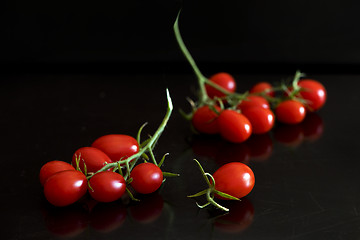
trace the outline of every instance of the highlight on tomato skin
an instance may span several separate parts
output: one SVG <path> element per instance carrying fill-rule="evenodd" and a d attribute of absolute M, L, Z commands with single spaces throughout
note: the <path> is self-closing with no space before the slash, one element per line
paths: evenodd
<path fill-rule="evenodd" d="M 86 167 L 87 173 L 94 173 L 96 172 L 106 165 L 107 163 L 111 163 L 112 161 L 105 153 L 97 148 L 91 147 L 83 147 L 75 151 L 72 158 L 72 164 L 73 166 L 77 166 L 77 162 L 75 161 L 79 161 L 79 166 L 82 172 L 85 172 L 84 165 L 85 163 Z"/>
<path fill-rule="evenodd" d="M 257 106 L 259 107 L 254 107 L 248 108 L 242 111 L 242 114 L 246 116 L 250 122 L 252 126 L 252 133 L 257 134 L 263 134 L 269 132 L 273 127 L 275 123 L 275 117 L 273 112 L 269 109 L 261 107 Z"/>
<path fill-rule="evenodd" d="M 234 93 L 236 90 L 236 82 L 232 75 L 228 74 L 230 73 L 221 72 L 216 74 L 215 74 L 210 77 L 209 80 L 214 83 L 218 85 L 229 92 Z M 207 93 L 210 98 L 220 97 L 224 97 L 226 95 L 213 87 L 206 84 L 205 83 L 205 88 Z"/>
<path fill-rule="evenodd" d="M 198 108 L 194 113 L 191 121 L 193 126 L 198 132 L 206 134 L 215 134 L 219 133 L 219 127 L 217 119 L 218 115 L 215 111 L 208 106 L 205 106 Z M 219 112 L 221 111 L 221 108 L 217 106 L 214 106 L 214 109 Z"/>
<path fill-rule="evenodd" d="M 306 115 L 306 110 L 303 104 L 298 101 L 294 100 L 285 100 L 278 105 L 275 110 L 275 115 L 277 120 L 282 123 L 289 124 L 297 124 L 303 121 Z"/>
<path fill-rule="evenodd" d="M 91 146 L 92 147 L 99 149 L 104 152 L 107 156 L 109 156 L 112 161 L 115 162 L 119 161 L 121 159 L 123 160 L 139 152 L 139 145 L 136 139 L 131 136 L 122 134 L 108 134 L 110 135 L 105 135 L 100 137 L 93 142 Z"/>
<path fill-rule="evenodd" d="M 162 184 L 163 178 L 163 174 L 160 168 L 154 164 L 146 162 L 147 163 L 141 163 L 135 166 L 132 171 L 131 170 L 130 176 L 132 179 L 131 185 L 137 193 L 146 194 L 152 193 L 159 189 Z"/>
<path fill-rule="evenodd" d="M 325 87 L 319 82 L 315 80 L 311 79 L 301 79 L 298 83 L 298 84 L 303 90 L 299 92 L 300 97 L 308 101 L 306 105 L 307 110 L 313 112 L 311 111 L 316 111 L 323 107 L 326 101 L 327 97 L 327 93 Z"/>
<path fill-rule="evenodd" d="M 220 130 L 220 133 L 223 138 L 231 142 L 236 143 L 240 143 L 246 141 L 250 136 L 252 132 L 252 126 L 250 122 L 243 114 L 237 112 L 237 111 L 226 109 L 228 110 L 223 110 L 220 114 L 218 118 L 218 122 Z"/>

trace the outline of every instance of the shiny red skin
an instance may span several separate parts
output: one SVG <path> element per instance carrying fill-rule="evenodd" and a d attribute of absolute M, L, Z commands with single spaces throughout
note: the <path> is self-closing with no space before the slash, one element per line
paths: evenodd
<path fill-rule="evenodd" d="M 276 119 L 280 122 L 287 124 L 297 124 L 303 121 L 306 115 L 306 110 L 303 104 L 295 100 L 286 100 L 282 102 L 276 107 L 275 112 Z"/>
<path fill-rule="evenodd" d="M 323 107 L 326 101 L 327 97 L 327 93 L 325 87 L 319 82 L 315 80 L 309 79 L 303 79 L 298 82 L 298 85 L 302 88 L 304 88 L 304 90 L 300 91 L 300 97 L 310 102 L 306 104 L 306 106 L 307 110 L 312 111 L 316 111 Z"/>
<path fill-rule="evenodd" d="M 257 134 L 261 134 L 265 133 L 269 131 L 273 128 L 275 121 L 275 117 L 273 113 L 270 109 L 259 107 L 251 107 L 253 108 L 248 108 L 241 112 L 249 119 L 249 120 L 252 126 L 252 133 Z"/>
<path fill-rule="evenodd" d="M 115 162 L 119 161 L 120 159 L 123 160 L 139 152 L 139 145 L 136 139 L 130 136 L 121 134 L 111 134 L 100 137 L 93 142 L 91 146 L 95 148 L 97 148 L 104 152 L 107 156 L 109 156 L 112 161 Z"/>
<path fill-rule="evenodd" d="M 79 165 L 80 169 L 84 172 L 84 162 L 88 173 L 95 173 L 108 163 L 111 163 L 112 161 L 105 153 L 98 149 L 93 147 L 82 147 L 75 152 L 72 158 L 72 165 L 77 167 L 76 162 L 76 158 L 80 158 Z"/>
<path fill-rule="evenodd" d="M 270 105 L 268 101 L 263 97 L 254 95 L 250 95 L 237 106 L 237 110 L 238 109 L 242 111 L 243 111 L 246 109 L 253 107 L 260 107 L 270 109 Z"/>
<path fill-rule="evenodd" d="M 275 95 L 274 91 L 273 91 L 269 89 L 272 89 L 272 85 L 270 83 L 266 82 L 260 82 L 256 84 L 248 91 L 251 93 L 259 93 L 263 92 L 267 90 L 270 90 L 270 91 L 266 93 L 269 96 L 274 97 Z"/>
<path fill-rule="evenodd" d="M 130 174 L 130 176 L 133 180 L 131 184 L 135 191 L 142 194 L 147 194 L 155 192 L 161 186 L 163 179 L 163 174 L 160 168 L 154 164 L 150 163 L 141 163 L 136 166 L 133 169 Z"/>
<path fill-rule="evenodd" d="M 126 183 L 123 177 L 118 173 L 109 171 L 111 172 L 100 172 L 91 177 L 89 181 L 90 186 L 89 188 L 89 192 L 92 198 L 93 198 L 97 201 L 102 202 L 111 202 L 119 199 L 124 193 L 126 189 Z"/>
<path fill-rule="evenodd" d="M 59 206 L 60 207 L 69 205 L 74 203 L 79 200 L 83 196 L 84 196 L 87 191 L 87 180 L 84 174 L 78 171 L 72 170 L 67 170 L 65 171 L 59 172 L 53 175 L 45 182 L 44 189 L 44 193 L 46 198 L 49 202 L 55 206 Z"/>
<path fill-rule="evenodd" d="M 198 108 L 193 115 L 192 120 L 192 124 L 195 129 L 200 133 L 209 134 L 214 134 L 219 133 L 219 128 L 217 120 L 218 115 L 208 106 L 203 106 L 199 108 Z M 213 106 L 219 113 L 221 110 L 221 108 L 217 106 Z"/>
<path fill-rule="evenodd" d="M 70 164 L 66 162 L 62 161 L 54 160 L 55 161 L 46 162 L 48 163 L 44 164 L 40 170 L 39 176 L 40 182 L 44 187 L 44 185 L 47 179 L 58 172 L 64 171 L 67 170 L 75 170 L 75 168 Z"/>
<path fill-rule="evenodd" d="M 238 198 L 241 198 L 249 194 L 252 190 L 255 184 L 255 177 L 253 172 L 250 167 L 245 164 L 238 162 L 232 162 L 227 164 L 226 164 L 219 168 L 213 175 L 215 182 L 215 189 L 222 192 Z M 215 195 L 217 198 L 226 200 L 227 199 L 220 196 Z"/>
<path fill-rule="evenodd" d="M 212 75 L 209 79 L 210 81 L 218 85 L 228 91 L 232 93 L 236 91 L 236 82 L 233 77 L 230 74 L 223 72 Z M 225 94 L 214 88 L 208 85 L 205 85 L 205 88 L 207 93 L 210 98 L 218 97 L 222 97 L 226 95 Z"/>
<path fill-rule="evenodd" d="M 221 136 L 226 140 L 234 143 L 238 143 L 246 141 L 250 136 L 252 132 L 252 127 L 250 121 L 242 114 L 237 112 L 237 111 L 226 109 L 228 110 L 223 110 L 220 114 L 218 118 L 218 122 Z"/>

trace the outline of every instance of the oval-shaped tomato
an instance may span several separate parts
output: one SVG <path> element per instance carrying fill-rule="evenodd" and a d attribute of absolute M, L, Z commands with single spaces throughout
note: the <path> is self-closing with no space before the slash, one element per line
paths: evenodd
<path fill-rule="evenodd" d="M 82 172 L 84 172 L 84 163 L 86 166 L 87 172 L 90 173 L 95 173 L 108 163 L 110 163 L 113 161 L 106 154 L 97 148 L 91 147 L 82 147 L 75 152 L 72 158 L 72 165 L 77 167 L 76 163 L 76 159 L 80 160 L 79 161 L 79 166 Z"/>
<path fill-rule="evenodd" d="M 246 141 L 250 136 L 252 132 L 252 127 L 250 122 L 244 115 L 237 112 L 236 111 L 227 109 L 221 112 L 218 118 L 218 122 L 221 136 L 225 139 L 231 142 L 238 143 Z"/>
<path fill-rule="evenodd" d="M 44 193 L 46 198 L 49 202 L 55 206 L 66 206 L 74 203 L 80 199 L 86 193 L 87 189 L 87 180 L 84 174 L 78 171 L 72 170 L 66 170 L 57 173 L 48 178 L 49 179 L 45 182 L 44 189 Z"/>
<path fill-rule="evenodd" d="M 223 72 L 212 75 L 209 79 L 210 81 L 216 84 L 229 92 L 233 93 L 234 92 L 236 91 L 236 82 L 233 77 L 230 74 Z M 205 85 L 206 91 L 209 97 L 212 98 L 217 97 L 221 97 L 225 96 L 225 94 L 214 88 L 208 85 Z"/>
<path fill-rule="evenodd" d="M 133 180 L 132 179 L 131 185 L 134 189 L 137 192 L 143 194 L 148 194 L 154 192 L 161 186 L 163 179 L 163 174 L 160 168 L 154 164 L 152 163 L 141 163 L 136 166 L 133 169 L 130 174 L 130 176 Z"/>
<path fill-rule="evenodd" d="M 126 189 L 126 184 L 123 176 L 118 173 L 109 171 L 111 172 L 105 171 L 107 172 L 100 172 L 92 176 L 89 181 L 89 186 L 90 184 L 89 191 L 90 195 L 96 200 L 100 202 L 111 202 L 119 199 L 124 193 Z"/>
<path fill-rule="evenodd" d="M 275 115 L 278 121 L 283 123 L 290 124 L 297 124 L 303 121 L 304 117 L 305 119 L 306 112 L 305 108 L 303 104 L 295 100 L 285 100 L 278 105 L 275 110 Z"/>
<path fill-rule="evenodd" d="M 259 93 L 266 92 L 267 95 L 273 97 L 276 95 L 272 89 L 272 85 L 270 83 L 266 82 L 260 82 L 256 84 L 248 91 L 251 93 Z"/>
<path fill-rule="evenodd" d="M 199 108 L 198 108 L 193 115 L 192 120 L 192 124 L 193 126 L 198 132 L 208 134 L 214 134 L 219 133 L 219 129 L 217 119 L 218 114 L 212 109 L 208 106 L 203 106 Z M 217 106 L 214 106 L 215 110 L 219 112 L 221 111 L 221 108 Z"/>
<path fill-rule="evenodd" d="M 300 96 L 309 102 L 306 104 L 306 108 L 310 111 L 316 111 L 318 110 L 325 104 L 327 96 L 326 90 L 324 86 L 319 82 L 315 80 L 309 79 L 303 79 L 298 82 L 298 85 L 304 90 L 300 91 Z"/>
<path fill-rule="evenodd" d="M 215 189 L 222 192 L 238 198 L 241 198 L 249 194 L 252 190 L 254 186 L 255 182 L 255 177 L 253 172 L 250 167 L 245 164 L 238 162 L 233 162 L 226 164 L 219 168 L 213 175 L 215 182 Z M 227 199 L 220 196 L 214 195 L 218 198 L 223 199 Z"/>
<path fill-rule="evenodd" d="M 40 170 L 39 178 L 42 185 L 44 185 L 47 179 L 56 173 L 59 172 L 66 170 L 75 170 L 75 168 L 70 164 L 66 162 L 62 161 L 54 160 L 55 161 L 46 162 L 48 163 L 44 164 Z"/>
<path fill-rule="evenodd" d="M 139 145 L 136 139 L 128 135 L 118 134 L 110 134 L 100 137 L 93 142 L 91 146 L 95 148 L 97 148 L 104 152 L 113 162 L 116 162 L 120 160 L 123 160 L 139 152 Z"/>
<path fill-rule="evenodd" d="M 237 109 L 243 111 L 248 108 L 255 107 L 260 107 L 270 109 L 270 105 L 268 101 L 263 97 L 254 95 L 249 95 L 251 96 L 247 96 L 247 98 L 242 101 L 241 102 L 237 107 Z"/>
<path fill-rule="evenodd" d="M 275 122 L 275 118 L 273 112 L 269 109 L 261 107 L 251 107 L 253 108 L 248 108 L 241 112 L 249 119 L 249 120 L 252 126 L 252 133 L 257 134 L 261 134 L 265 133 L 269 131 L 273 128 Z"/>

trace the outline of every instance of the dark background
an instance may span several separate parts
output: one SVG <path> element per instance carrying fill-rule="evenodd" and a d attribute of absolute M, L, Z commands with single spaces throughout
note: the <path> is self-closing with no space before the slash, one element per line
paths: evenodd
<path fill-rule="evenodd" d="M 6 71 L 43 72 L 84 72 L 88 71 L 109 72 L 136 72 L 190 71 L 177 46 L 172 30 L 172 26 L 179 8 L 183 8 L 180 25 L 184 39 L 194 57 L 204 69 L 218 70 L 267 72 L 276 71 L 281 73 L 299 68 L 312 72 L 329 71 L 325 66 L 332 65 L 332 71 L 357 71 L 357 66 L 360 62 L 359 32 L 357 26 L 360 21 L 359 11 L 360 3 L 354 0 L 334 1 L 287 0 L 271 1 L 260 0 L 250 1 L 228 1 L 199 0 L 187 1 L 163 0 L 146 1 L 142 0 L 124 1 L 33 1 L 15 0 L 17 1 L 3 1 L 1 8 L 1 33 L 0 62 L 7 67 Z"/>
<path fill-rule="evenodd" d="M 358 1 L 171 1 L 139 1 L 71 1 L 2 1 L 1 6 L 1 31 L 0 60 L 3 67 L 1 74 L 0 103 L 1 160 L 0 189 L 1 237 L 8 240 L 91 239 L 291 239 L 360 239 L 359 115 L 359 68 L 360 58 L 358 22 Z M 218 138 L 200 138 L 192 133 L 188 123 L 178 113 L 179 109 L 189 110 L 188 96 L 195 99 L 196 79 L 177 46 L 172 29 L 175 17 L 181 5 L 183 9 L 180 21 L 180 28 L 185 41 L 203 73 L 207 75 L 220 71 L 227 71 L 233 74 L 238 84 L 238 92 L 244 92 L 257 82 L 266 80 L 274 84 L 292 75 L 298 68 L 325 85 L 328 93 L 327 103 L 320 111 L 307 117 L 304 123 L 290 127 L 279 124 L 268 134 L 253 137 L 243 144 L 229 144 Z M 97 204 L 89 200 L 65 208 L 56 208 L 47 203 L 38 179 L 39 170 L 44 163 L 55 159 L 69 162 L 77 148 L 90 145 L 99 136 L 112 133 L 120 133 L 134 136 L 145 121 L 149 123 L 143 132 L 145 136 L 154 132 L 164 116 L 166 108 L 165 88 L 169 88 L 174 104 L 174 111 L 155 151 L 157 157 L 170 153 L 163 170 L 180 173 L 181 177 L 167 180 L 159 192 L 144 199 L 140 204 L 130 203 L 123 199 L 112 204 Z M 231 161 L 246 162 L 253 170 L 257 179 L 254 189 L 242 202 L 225 204 L 232 208 L 231 215 L 225 215 L 211 208 L 199 210 L 194 201 L 185 197 L 203 189 L 205 185 L 192 158 L 197 158 L 208 172 L 213 172 L 224 163 Z"/>

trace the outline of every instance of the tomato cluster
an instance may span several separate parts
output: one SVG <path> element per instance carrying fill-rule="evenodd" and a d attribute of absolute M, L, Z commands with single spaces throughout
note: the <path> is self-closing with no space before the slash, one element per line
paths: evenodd
<path fill-rule="evenodd" d="M 112 202 L 120 199 L 126 191 L 132 199 L 136 200 L 129 188 L 140 194 L 148 194 L 157 191 L 161 186 L 165 176 L 177 176 L 177 174 L 167 173 L 163 173 L 160 168 L 167 154 L 166 153 L 158 164 L 153 153 L 153 149 L 156 143 L 164 129 L 171 114 L 173 107 L 168 93 L 168 109 L 163 121 L 153 136 L 141 143 L 140 142 L 141 131 L 145 125 L 141 127 L 137 135 L 137 139 L 131 136 L 123 134 L 111 134 L 102 136 L 98 138 L 89 146 L 80 148 L 73 153 L 71 164 L 63 161 L 51 161 L 43 165 L 39 175 L 40 181 L 44 188 L 44 193 L 47 200 L 52 204 L 56 206 L 66 206 L 75 203 L 88 192 L 93 199 L 99 202 Z M 138 163 L 139 159 L 143 161 Z"/>

